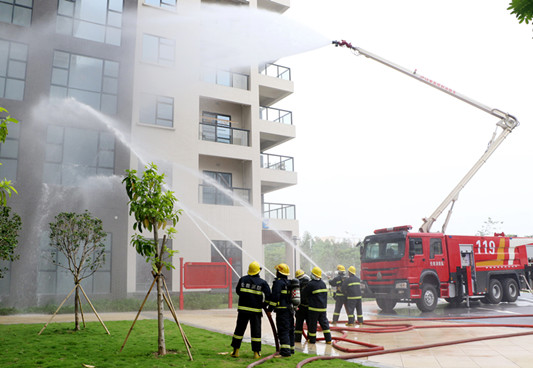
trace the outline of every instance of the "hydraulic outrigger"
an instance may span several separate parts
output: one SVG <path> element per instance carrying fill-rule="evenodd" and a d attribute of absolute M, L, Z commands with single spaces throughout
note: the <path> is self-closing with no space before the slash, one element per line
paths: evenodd
<path fill-rule="evenodd" d="M 458 198 L 460 192 L 483 165 L 503 141 L 519 124 L 518 120 L 513 116 L 498 109 L 493 109 L 459 93 L 452 89 L 444 85 L 422 75 L 418 74 L 416 70 L 412 71 L 388 61 L 380 57 L 353 45 L 344 40 L 340 41 L 331 41 L 337 47 L 345 47 L 353 51 L 356 56 L 363 55 L 411 77 L 473 106 L 499 119 L 495 126 L 497 126 L 492 138 L 488 145 L 487 149 L 481 157 L 451 192 L 429 217 L 423 219 L 423 223 L 418 231 L 426 233 L 430 231 L 432 225 L 446 208 L 450 206 L 447 216 L 442 226 L 441 232 L 445 233 L 446 228 L 452 213 L 453 207 Z M 502 130 L 499 135 L 495 137 L 499 126 Z"/>

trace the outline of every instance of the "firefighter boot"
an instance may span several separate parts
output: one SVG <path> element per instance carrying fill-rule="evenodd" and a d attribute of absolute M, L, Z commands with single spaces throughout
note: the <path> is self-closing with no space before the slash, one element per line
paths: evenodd
<path fill-rule="evenodd" d="M 232 351 L 231 356 L 235 358 L 239 357 L 239 349 L 235 349 L 234 347 L 233 353 Z"/>
<path fill-rule="evenodd" d="M 262 357 L 261 356 L 260 352 L 254 351 L 254 359 L 258 359 Z"/>

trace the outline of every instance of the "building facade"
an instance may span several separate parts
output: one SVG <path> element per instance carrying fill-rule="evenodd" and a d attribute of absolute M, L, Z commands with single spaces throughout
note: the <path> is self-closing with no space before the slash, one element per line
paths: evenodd
<path fill-rule="evenodd" d="M 190 45 L 174 26 L 183 22 L 182 9 L 217 5 L 263 9 L 281 14 L 289 8 L 289 0 L 212 1 L 131 0 L 0 0 L 0 104 L 21 123 L 10 127 L 7 141 L 0 146 L 0 176 L 13 181 L 19 193 L 7 202 L 21 216 L 23 225 L 17 250 L 20 259 L 6 266 L 9 270 L 0 282 L 0 301 L 2 305 L 20 307 L 60 300 L 73 288 L 72 277 L 50 260 L 55 257 L 49 244 L 49 224 L 59 212 L 90 212 L 102 220 L 106 234 L 106 264 L 81 284 L 91 297 L 122 298 L 145 293 L 151 282 L 150 268 L 128 243 L 133 232 L 122 179 L 126 169 L 142 170 L 147 163 L 154 162 L 165 175 L 168 187 L 174 191 L 183 213 L 177 226 L 178 234 L 170 243 L 179 252 L 172 261 L 177 267 L 180 256 L 187 262 L 209 262 L 232 258 L 235 280 L 246 271 L 246 265 L 253 260 L 264 262 L 264 244 L 285 242 L 288 265 L 295 267 L 299 259 L 292 245 L 299 232 L 293 204 L 266 203 L 267 194 L 297 183 L 293 157 L 269 153 L 283 148 L 283 143 L 296 137 L 291 112 L 276 107 L 294 90 L 289 68 L 272 63 L 225 68 L 188 57 L 203 45 Z M 179 271 L 167 271 L 167 281 L 174 292 L 179 290 Z"/>

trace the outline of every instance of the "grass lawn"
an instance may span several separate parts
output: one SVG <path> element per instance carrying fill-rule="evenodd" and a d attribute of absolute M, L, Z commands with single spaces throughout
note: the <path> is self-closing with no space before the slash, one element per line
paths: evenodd
<path fill-rule="evenodd" d="M 73 331 L 74 323 L 51 323 L 40 336 L 37 335 L 44 324 L 0 325 L 0 367 L 83 367 L 83 364 L 99 367 L 224 367 L 245 367 L 254 361 L 249 342 L 242 344 L 239 358 L 233 358 L 226 354 L 231 351 L 231 337 L 225 335 L 183 325 L 186 334 L 192 345 L 193 362 L 189 361 L 186 349 L 176 324 L 170 321 L 165 322 L 166 349 L 169 353 L 163 357 L 157 357 L 157 320 L 139 320 L 136 324 L 123 351 L 119 353 L 120 348 L 131 325 L 132 321 L 105 322 L 111 334 L 107 335 L 103 327 L 97 322 L 88 322 L 87 327 L 77 332 Z M 297 363 L 310 356 L 302 353 L 297 353 L 291 358 L 271 359 L 259 367 L 295 367 Z M 304 367 L 349 367 L 354 368 L 363 366 L 339 360 L 334 361 L 321 361 L 310 363 Z M 262 355 L 267 356 L 274 352 L 274 346 L 263 345 Z"/>

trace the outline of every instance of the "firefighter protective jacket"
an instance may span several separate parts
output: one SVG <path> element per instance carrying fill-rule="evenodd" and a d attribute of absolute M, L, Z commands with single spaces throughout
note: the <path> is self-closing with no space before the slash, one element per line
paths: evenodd
<path fill-rule="evenodd" d="M 271 298 L 271 291 L 268 283 L 257 275 L 246 275 L 240 278 L 236 288 L 236 292 L 239 296 L 238 308 L 239 312 L 256 313 L 262 314 L 263 302 L 263 294 L 266 302 Z"/>
<path fill-rule="evenodd" d="M 342 284 L 345 279 L 345 276 L 341 275 L 337 275 L 336 277 L 329 281 L 329 284 L 333 287 L 335 288 L 335 292 L 337 297 L 343 297 L 345 296 L 341 290 L 341 288 Z"/>
<path fill-rule="evenodd" d="M 326 312 L 327 308 L 327 291 L 326 284 L 321 280 L 316 280 L 312 279 L 307 285 L 303 291 L 302 299 L 307 299 L 309 307 L 309 311 L 322 312 Z"/>
<path fill-rule="evenodd" d="M 349 278 L 345 279 L 341 287 L 342 291 L 349 301 L 350 300 L 357 299 L 361 299 L 360 279 L 355 275 L 349 274 Z"/>
<path fill-rule="evenodd" d="M 287 277 L 282 275 L 274 280 L 272 290 L 270 301 L 270 310 L 275 309 L 275 311 L 282 309 L 292 309 L 292 304 L 290 300 L 291 297 L 290 292 L 290 282 Z"/>
<path fill-rule="evenodd" d="M 299 279 L 300 285 L 301 301 L 300 305 L 304 307 L 308 307 L 308 297 L 307 299 L 304 295 L 304 290 L 307 286 L 310 280 L 309 276 L 305 275 Z"/>

